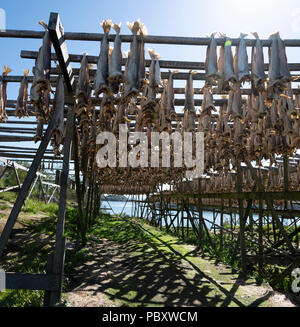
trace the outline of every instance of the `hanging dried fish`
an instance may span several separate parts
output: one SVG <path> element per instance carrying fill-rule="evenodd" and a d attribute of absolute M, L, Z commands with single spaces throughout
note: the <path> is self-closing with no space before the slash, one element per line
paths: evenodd
<path fill-rule="evenodd" d="M 173 78 L 174 74 L 175 74 L 179 71 L 172 72 L 169 70 L 168 88 L 167 95 L 167 112 L 168 118 L 171 122 L 172 118 L 173 120 L 177 120 L 177 115 L 175 110 L 174 99 L 174 93 Z"/>
<path fill-rule="evenodd" d="M 123 82 L 122 65 L 122 59 L 121 42 L 121 38 L 120 34 L 121 28 L 121 23 L 117 24 L 116 23 L 111 26 L 115 30 L 116 34 L 114 42 L 114 47 L 112 51 L 111 58 L 109 66 L 109 75 L 108 79 L 112 88 L 113 93 L 118 93 L 120 83 Z"/>
<path fill-rule="evenodd" d="M 147 81 L 145 77 L 145 55 L 144 42 L 143 37 L 147 35 L 147 29 L 145 25 L 143 24 L 138 20 L 140 25 L 140 34 L 141 38 L 140 39 L 138 42 L 139 52 L 139 59 L 138 78 L 138 86 L 139 90 L 143 90 L 143 88 Z"/>
<path fill-rule="evenodd" d="M 156 94 L 158 90 L 159 83 L 161 83 L 160 79 L 159 54 L 155 53 L 154 49 L 148 51 L 151 58 L 151 64 L 149 70 L 149 80 L 147 85 L 145 86 L 143 94 L 143 101 L 141 102 L 142 114 L 144 123 L 146 122 L 151 123 L 157 121 L 158 117 L 159 108 L 158 104 L 156 100 Z"/>
<path fill-rule="evenodd" d="M 216 33 L 212 33 L 210 36 L 210 43 L 208 47 L 207 48 L 206 58 L 205 67 L 207 80 L 207 84 L 210 85 L 215 85 L 216 81 L 220 76 L 218 71 L 217 56 L 217 44 L 215 38 Z"/>
<path fill-rule="evenodd" d="M 291 81 L 292 80 L 291 75 L 288 68 L 287 58 L 285 49 L 285 45 L 281 38 L 279 36 L 278 41 L 279 58 L 280 66 L 280 76 L 283 83 L 286 83 Z"/>
<path fill-rule="evenodd" d="M 55 155 L 59 155 L 60 153 L 60 145 L 62 144 L 64 132 L 64 88 L 63 77 L 64 76 L 60 75 L 57 82 L 56 90 L 54 99 L 54 103 L 53 107 L 54 113 L 58 115 L 57 125 L 55 129 L 53 130 L 52 134 L 51 145 L 53 146 Z"/>
<path fill-rule="evenodd" d="M 24 70 L 24 76 L 22 79 L 19 90 L 19 94 L 17 100 L 15 114 L 18 118 L 21 118 L 25 116 L 29 117 L 27 109 L 28 103 L 27 105 L 28 91 L 28 81 L 27 77 L 29 74 L 29 70 Z"/>
<path fill-rule="evenodd" d="M 190 69 L 189 74 L 186 82 L 185 91 L 185 98 L 184 113 L 183 124 L 184 130 L 185 132 L 194 131 L 195 129 L 195 123 L 196 115 L 194 103 L 194 98 L 193 77 L 194 71 L 193 73 Z"/>
<path fill-rule="evenodd" d="M 6 92 L 7 85 L 7 81 L 4 81 L 4 79 L 8 74 L 8 73 L 12 71 L 8 66 L 4 66 L 2 76 L 0 87 L 0 122 L 6 122 L 8 118 L 6 112 L 7 90 Z"/>
<path fill-rule="evenodd" d="M 37 125 L 36 134 L 34 138 L 34 142 L 36 143 L 41 140 L 42 140 L 43 134 L 43 125 L 44 125 L 43 121 L 39 121 Z"/>
<path fill-rule="evenodd" d="M 241 39 L 239 44 L 238 51 L 238 80 L 241 82 L 249 81 L 250 79 L 250 77 L 248 65 L 248 59 L 246 43 L 245 38 L 248 35 L 246 34 L 241 33 L 240 36 Z"/>
<path fill-rule="evenodd" d="M 79 117 L 83 112 L 87 112 L 88 104 L 89 106 L 90 96 L 90 87 L 89 70 L 89 66 L 87 57 L 87 53 L 83 53 L 83 57 L 82 57 L 78 80 L 75 97 L 76 99 L 76 116 Z"/>
<path fill-rule="evenodd" d="M 231 89 L 229 88 L 229 84 L 226 80 L 225 82 L 225 45 L 223 44 L 220 48 L 220 52 L 218 62 L 218 72 L 219 76 L 218 81 L 218 92 L 222 92 Z M 224 33 L 219 36 L 224 37 L 225 37 Z"/>
<path fill-rule="evenodd" d="M 232 41 L 229 39 L 231 38 L 226 37 L 226 40 L 224 46 L 225 67 L 225 81 L 230 82 L 228 81 L 235 82 L 237 81 L 237 77 L 234 72 L 233 65 L 233 57 L 231 47 Z"/>
<path fill-rule="evenodd" d="M 278 41 L 279 37 L 279 33 L 274 33 L 276 34 L 271 35 L 269 39 L 271 40 L 271 45 L 269 48 L 269 63 L 270 61 L 269 68 L 269 76 L 268 87 L 273 89 L 274 91 L 276 86 L 277 88 L 281 82 L 281 78 L 282 76 L 280 71 L 280 67 L 279 46 Z"/>
<path fill-rule="evenodd" d="M 168 93 L 168 82 L 169 81 L 165 80 L 163 82 L 163 90 L 160 101 L 159 108 L 159 115 L 158 130 L 161 131 L 170 131 L 172 127 L 169 123 L 167 111 Z"/>
<path fill-rule="evenodd" d="M 259 90 L 260 91 L 265 90 L 264 86 L 265 80 L 266 80 L 266 76 L 264 70 L 264 57 L 262 44 L 257 33 L 255 32 L 252 33 L 256 39 L 256 43 L 254 47 L 252 49 L 252 73 L 251 77 L 252 89 L 254 92 L 256 96 Z"/>
<path fill-rule="evenodd" d="M 137 21 L 133 23 L 127 23 L 127 24 L 133 35 L 133 39 L 131 43 L 129 56 L 128 57 L 128 61 L 126 73 L 125 77 L 126 81 L 125 88 L 125 95 L 124 93 L 125 98 L 133 96 L 135 96 L 138 94 L 139 60 L 139 46 L 137 38 L 137 33 L 139 32 L 140 28 L 140 23 L 141 22 Z"/>
<path fill-rule="evenodd" d="M 240 88 L 236 88 L 238 89 L 234 91 L 233 95 L 232 106 L 232 110 L 231 115 L 233 119 L 238 118 L 242 119 L 242 104 L 241 93 Z"/>
<path fill-rule="evenodd" d="M 104 33 L 104 34 L 103 38 L 101 42 L 100 52 L 97 65 L 97 70 L 95 82 L 95 90 L 94 92 L 95 96 L 99 96 L 101 93 L 109 91 L 108 90 L 108 79 L 109 67 L 108 63 L 109 51 L 109 45 L 108 36 L 112 25 L 112 21 L 110 20 L 105 20 L 101 23 Z M 118 48 L 117 47 L 116 52 L 116 53 L 118 52 Z M 113 62 L 117 64 L 117 61 Z"/>
<path fill-rule="evenodd" d="M 202 105 L 201 114 L 207 113 L 211 113 L 212 109 L 214 111 L 216 111 L 215 107 L 213 103 L 213 96 L 211 88 L 205 87 L 203 89 L 203 98 Z"/>
<path fill-rule="evenodd" d="M 50 101 L 50 93 L 51 89 L 50 80 L 51 56 L 51 45 L 50 34 L 47 26 L 45 22 L 41 21 L 39 23 L 45 28 L 45 32 L 42 45 L 39 50 L 34 69 L 34 73 L 33 82 L 30 91 L 30 99 L 34 106 L 36 115 L 38 120 L 42 120 L 46 122 L 49 118 L 50 114 L 50 107 L 47 105 Z"/>

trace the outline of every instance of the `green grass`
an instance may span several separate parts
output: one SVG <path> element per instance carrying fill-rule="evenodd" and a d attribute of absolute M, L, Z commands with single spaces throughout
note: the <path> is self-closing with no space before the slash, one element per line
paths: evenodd
<path fill-rule="evenodd" d="M 8 202 L 13 203 L 14 203 L 17 197 L 17 193 L 11 192 L 4 192 L 0 194 L 0 199 L 1 199 Z"/>
<path fill-rule="evenodd" d="M 58 205 L 55 203 L 51 203 L 47 204 L 43 202 L 37 201 L 32 199 L 28 199 L 25 204 L 25 205 L 22 210 L 23 212 L 37 214 L 35 213 L 42 212 L 52 215 L 56 215 L 58 211 Z"/>

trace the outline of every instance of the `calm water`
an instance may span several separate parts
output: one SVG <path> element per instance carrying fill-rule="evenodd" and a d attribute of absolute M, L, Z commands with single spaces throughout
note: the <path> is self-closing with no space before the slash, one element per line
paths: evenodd
<path fill-rule="evenodd" d="M 102 211 L 105 207 L 108 213 L 117 214 L 122 214 L 130 216 L 133 215 L 133 206 L 132 202 L 128 201 L 127 203 L 125 202 L 112 201 L 106 202 L 108 201 L 103 201 L 101 205 Z M 204 222 L 210 230 L 212 228 L 212 224 L 208 221 L 213 221 L 213 213 L 210 211 L 203 211 L 203 218 L 209 220 Z M 230 220 L 230 215 L 228 214 L 224 214 L 223 217 L 223 222 L 229 224 Z M 234 222 L 236 220 L 239 225 L 238 221 L 239 217 L 238 214 L 232 214 Z M 290 219 L 285 219 L 284 221 L 284 225 L 288 225 L 292 222 L 291 221 Z M 220 215 L 217 215 L 217 217 L 215 221 L 216 224 L 220 224 Z M 259 215 L 255 214 L 254 213 L 253 217 L 257 222 L 258 216 Z M 177 228 L 177 217 L 173 223 Z M 185 227 L 187 225 L 187 221 L 185 218 L 184 223 Z M 174 216 L 177 213 L 174 211 L 171 212 Z M 163 219 L 162 225 L 164 226 L 165 225 L 165 221 Z M 170 219 L 168 216 L 168 224 L 170 223 Z M 300 223 L 300 220 L 298 223 L 297 221 L 297 227 Z M 159 212 L 157 212 L 157 217 L 159 214 Z M 191 227 L 190 222 L 189 225 Z"/>
<path fill-rule="evenodd" d="M 132 207 L 132 202 L 126 202 L 128 203 L 123 202 L 113 201 L 109 201 L 109 204 L 107 201 L 103 201 L 101 205 L 101 207 L 102 211 L 105 207 L 108 213 L 118 214 L 122 214 L 121 213 L 126 215 L 131 216 L 133 212 Z M 212 221 L 213 219 L 213 213 L 209 211 L 204 211 L 203 214 L 204 218 Z M 229 215 L 224 214 L 223 218 L 224 222 L 227 220 L 229 221 L 230 217 Z M 220 223 L 220 219 L 218 214 L 216 221 L 214 223 L 219 224 Z M 207 227 L 210 229 L 211 225 L 210 223 L 206 221 Z M 174 224 L 176 227 L 177 223 L 177 219 L 175 219 Z M 174 210 L 171 214 L 175 214 Z M 238 215 L 236 215 L 236 219 L 238 219 Z M 163 224 L 164 226 L 164 222 L 163 220 Z"/>

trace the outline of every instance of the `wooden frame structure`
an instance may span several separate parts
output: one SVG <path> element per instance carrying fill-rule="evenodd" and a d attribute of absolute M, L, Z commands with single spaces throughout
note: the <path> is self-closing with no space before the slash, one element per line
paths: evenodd
<path fill-rule="evenodd" d="M 242 192 L 242 171 L 243 167 L 239 166 L 236 172 L 237 191 L 228 193 L 204 193 L 183 189 L 177 186 L 177 190 L 148 194 L 145 200 L 141 200 L 137 194 L 132 216 L 144 218 L 153 224 L 175 232 L 184 239 L 190 237 L 189 233 L 194 233 L 198 239 L 200 249 L 204 238 L 207 237 L 212 247 L 216 246 L 210 238 L 208 223 L 212 226 L 213 232 L 219 236 L 219 249 L 224 248 L 224 235 L 229 235 L 237 241 L 233 253 L 233 257 L 240 256 L 242 271 L 246 276 L 249 257 L 247 251 L 249 242 L 258 246 L 258 254 L 254 259 L 258 261 L 260 269 L 263 270 L 265 256 L 272 252 L 287 259 L 288 263 L 286 269 L 273 282 L 274 286 L 295 267 L 300 264 L 299 239 L 296 248 L 291 240 L 300 230 L 297 219 L 300 209 L 293 208 L 300 200 L 300 192 L 288 190 L 288 174 L 300 157 L 296 155 L 293 161 L 283 157 L 285 184 L 285 190 L 281 192 L 266 192 L 257 175 L 257 169 L 253 167 L 250 162 L 246 162 L 246 166 L 256 184 L 253 192 Z M 78 78 L 79 69 L 71 69 L 71 62 L 81 62 L 82 55 L 68 54 L 66 40 L 101 41 L 104 34 L 92 33 L 76 33 L 64 32 L 58 13 L 51 13 L 48 26 L 55 52 L 50 58 L 59 62 L 59 68 L 51 68 L 50 82 L 56 84 L 57 74 L 62 74 L 66 85 L 65 104 L 71 107 L 65 109 L 67 132 L 63 151 L 59 206 L 54 253 L 49 257 L 46 275 L 7 273 L 7 288 L 45 290 L 45 306 L 52 306 L 60 301 L 64 266 L 65 246 L 64 230 L 67 182 L 70 170 L 71 144 L 76 141 L 73 134 L 74 122 L 74 85 Z M 37 171 L 42 159 L 55 159 L 47 149 L 51 135 L 57 123 L 57 114 L 54 114 L 36 153 L 32 155 L 14 147 L 1 149 L 0 155 L 7 157 L 33 159 L 31 166 L 23 185 L 19 185 L 20 191 L 0 239 L 0 256 L 1 256 L 29 190 L 37 175 Z M 144 43 L 205 46 L 209 45 L 210 39 L 204 38 L 153 36 L 144 36 Z M 0 131 L 25 134 L 21 136 L 0 136 L 0 142 L 33 141 L 34 128 L 23 128 L 28 124 L 36 125 L 36 122 L 20 122 L 21 128 L 0 127 Z M 160 60 L 160 68 L 190 70 L 191 69 L 204 70 L 204 62 L 167 61 Z M 42 39 L 45 32 L 16 30 L 8 30 L 0 33 L 0 37 Z M 278 232 L 274 234 L 274 243 L 270 242 L 269 236 L 265 245 L 262 229 L 263 222 L 278 227 Z M 36 59 L 38 53 L 34 51 L 21 50 L 21 58 Z M 284 219 L 292 219 L 296 230 L 289 233 L 283 226 Z M 283 40 L 286 47 L 300 47 L 300 40 Z M 251 240 L 248 234 L 252 232 L 255 225 L 259 230 L 258 240 Z M 7 82 L 20 82 L 23 76 L 5 76 Z M 283 201 L 287 204 L 284 208 L 276 209 L 273 201 Z M 186 80 L 188 75 L 185 71 L 173 77 L 178 80 Z M 289 69 L 296 72 L 300 71 L 300 64 L 288 64 Z M 205 80 L 205 73 L 198 73 L 192 76 L 194 80 Z M 209 220 L 203 215 L 203 211 L 212 211 L 213 220 Z M 122 42 L 132 42 L 132 35 L 122 35 Z M 75 153 L 75 170 L 76 180 L 79 181 L 79 171 Z M 181 98 L 175 98 L 175 106 L 182 106 L 185 101 Z M 15 109 L 16 101 L 7 100 L 7 107 Z M 184 94 L 184 88 L 174 88 L 176 96 Z M 99 58 L 95 56 L 88 56 L 89 63 L 96 63 Z M 226 227 L 224 217 L 230 215 L 230 228 Z M 234 217 L 237 212 L 239 216 L 239 230 L 235 229 L 237 222 Z M 225 99 L 218 99 L 213 102 L 218 106 L 224 103 Z M 263 47 L 270 46 L 270 40 L 262 40 Z M 247 46 L 253 46 L 256 40 L 246 40 Z M 251 89 L 241 89 L 243 95 L 250 94 Z M 98 105 L 102 99 L 92 98 L 93 104 Z M 195 99 L 195 106 L 202 105 L 202 99 Z M 223 44 L 225 39 L 215 39 L 218 45 Z M 232 45 L 238 45 L 239 39 L 232 39 Z M 162 78 L 168 78 L 169 72 L 162 72 Z M 202 90 L 195 89 L 196 96 L 202 94 Z M 108 35 L 109 42 L 114 40 L 114 35 Z M 247 221 L 253 228 L 246 231 Z M 13 116 L 13 110 L 8 110 L 8 116 Z M 90 188 L 92 203 L 94 189 Z M 29 84 L 33 81 L 32 77 L 28 77 Z M 178 113 L 178 117 L 182 120 L 183 114 Z M 146 60 L 146 66 L 150 66 L 150 61 Z M 215 223 L 218 217 L 221 223 Z M 293 89 L 296 94 L 300 89 Z M 257 220 L 253 214 L 258 214 Z M 35 115 L 29 111 L 30 116 Z M 79 186 L 76 192 L 80 192 Z M 91 75 L 96 73 L 92 70 Z M 130 127 L 134 127 L 133 122 Z"/>

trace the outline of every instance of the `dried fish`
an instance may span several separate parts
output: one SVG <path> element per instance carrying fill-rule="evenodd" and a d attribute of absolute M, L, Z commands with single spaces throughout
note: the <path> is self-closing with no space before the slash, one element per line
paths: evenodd
<path fill-rule="evenodd" d="M 215 38 L 215 34 L 217 33 L 212 33 L 210 36 L 210 43 L 207 49 L 206 58 L 205 69 L 206 67 L 207 83 L 210 85 L 215 85 L 216 80 L 220 77 L 218 70 L 217 57 L 217 44 Z"/>
<path fill-rule="evenodd" d="M 167 113 L 169 120 L 173 120 L 171 119 L 177 120 L 177 115 L 175 110 L 174 101 L 174 95 L 173 78 L 174 74 L 175 74 L 179 71 L 172 72 L 169 70 L 168 88 L 167 95 Z"/>
<path fill-rule="evenodd" d="M 129 27 L 133 35 L 133 40 L 131 43 L 130 49 L 130 53 L 128 59 L 127 69 L 125 77 L 126 81 L 125 90 L 125 95 L 124 93 L 125 98 L 133 96 L 135 96 L 138 94 L 138 90 L 139 58 L 139 47 L 137 37 L 137 33 L 139 32 L 140 28 L 140 23 L 141 22 L 137 21 L 133 23 L 127 23 L 128 27 Z"/>
<path fill-rule="evenodd" d="M 225 81 L 230 82 L 228 81 L 235 82 L 237 81 L 237 77 L 234 72 L 233 65 L 233 57 L 231 48 L 232 42 L 230 39 L 231 38 L 226 37 L 226 40 L 224 46 L 225 67 Z"/>
<path fill-rule="evenodd" d="M 43 134 L 43 125 L 44 125 L 43 121 L 39 121 L 37 125 L 36 134 L 34 138 L 34 142 L 36 143 L 41 140 L 42 140 Z"/>
<path fill-rule="evenodd" d="M 280 74 L 283 84 L 292 80 L 291 75 L 288 68 L 287 58 L 286 54 L 285 47 L 284 43 L 281 38 L 278 38 L 279 57 L 280 61 Z"/>
<path fill-rule="evenodd" d="M 140 25 L 140 35 L 141 37 L 139 41 L 138 40 L 139 54 L 139 59 L 138 78 L 138 86 L 139 90 L 142 90 L 144 86 L 147 82 L 145 75 L 145 65 L 146 67 L 145 60 L 145 55 L 144 42 L 143 37 L 147 35 L 147 30 L 145 25 L 143 24 L 138 20 Z"/>
<path fill-rule="evenodd" d="M 190 69 L 186 83 L 185 90 L 185 103 L 184 108 L 183 127 L 185 132 L 189 132 L 195 130 L 195 123 L 196 115 L 194 103 L 194 94 L 193 81 L 193 77 L 192 77 L 195 72 L 192 72 Z"/>
<path fill-rule="evenodd" d="M 264 90 L 264 83 L 266 79 L 266 76 L 264 70 L 264 57 L 262 44 L 257 33 L 255 32 L 252 33 L 256 39 L 256 43 L 254 47 L 252 49 L 252 78 L 251 80 L 252 84 L 252 88 L 256 96 L 258 91 L 260 91 Z"/>
<path fill-rule="evenodd" d="M 28 103 L 27 105 L 28 91 L 28 80 L 27 76 L 29 75 L 29 70 L 24 70 L 24 76 L 22 79 L 19 90 L 19 94 L 17 100 L 15 114 L 18 118 L 21 118 L 25 116 L 29 117 L 27 109 Z"/>
<path fill-rule="evenodd" d="M 269 87 L 273 87 L 277 85 L 277 84 L 281 82 L 281 78 L 282 76 L 280 70 L 280 66 L 279 45 L 279 41 L 278 43 L 279 37 L 279 33 L 274 33 L 276 34 L 271 35 L 269 39 L 271 40 L 271 45 L 269 48 L 269 63 L 270 61 L 269 68 Z"/>
<path fill-rule="evenodd" d="M 114 93 L 118 93 L 120 83 L 123 82 L 122 65 L 122 59 L 121 42 L 121 38 L 120 34 L 121 28 L 121 23 L 117 24 L 116 23 L 111 26 L 115 30 L 116 34 L 114 42 L 114 47 L 111 54 L 111 58 L 109 66 L 109 75 L 108 79 L 111 85 L 113 92 Z"/>
<path fill-rule="evenodd" d="M 4 66 L 2 76 L 0 87 L 0 122 L 6 122 L 8 118 L 6 112 L 7 90 L 6 92 L 7 85 L 7 81 L 4 81 L 5 76 L 7 76 L 9 72 L 13 71 L 7 66 Z"/>
<path fill-rule="evenodd" d="M 211 89 L 212 88 L 204 87 L 203 92 L 203 96 L 202 107 L 201 114 L 207 113 L 211 113 L 212 109 L 214 111 L 216 111 L 215 107 L 213 103 L 213 95 Z"/>
<path fill-rule="evenodd" d="M 52 45 L 49 32 L 48 27 L 45 22 L 41 21 L 39 22 L 45 29 L 45 33 L 43 39 L 42 45 L 39 50 L 34 69 L 34 75 L 33 82 L 31 87 L 30 94 L 31 101 L 34 105 L 38 105 L 38 109 L 41 109 L 41 106 L 39 106 L 44 91 L 50 91 L 51 89 L 50 82 L 49 77 L 50 79 L 51 57 L 51 45 Z M 41 112 L 41 113 L 37 112 L 43 116 L 47 113 Z"/>
<path fill-rule="evenodd" d="M 101 42 L 100 52 L 97 65 L 97 70 L 95 82 L 95 90 L 94 92 L 95 96 L 99 96 L 101 93 L 109 91 L 108 90 L 108 82 L 109 66 L 108 62 L 109 52 L 109 45 L 108 36 L 112 25 L 112 21 L 110 20 L 105 20 L 101 22 L 102 29 L 103 27 L 104 34 L 103 38 Z M 116 52 L 116 57 L 114 57 L 114 64 L 116 65 L 118 64 L 117 59 L 118 61 L 117 57 L 119 54 L 117 53 L 119 50 L 117 45 Z"/>
<path fill-rule="evenodd" d="M 55 155 L 59 155 L 60 153 L 60 148 L 59 148 L 63 141 L 64 129 L 64 87 L 63 78 L 61 74 L 58 79 L 56 89 L 54 101 L 54 113 L 58 115 L 57 125 L 53 132 L 52 133 L 51 145 L 53 146 Z"/>
<path fill-rule="evenodd" d="M 89 67 L 87 56 L 87 53 L 83 53 L 83 57 L 82 57 L 78 80 L 75 97 L 76 99 L 76 116 L 79 117 L 83 112 L 87 112 L 88 104 L 89 106 L 90 96 L 91 91 L 90 88 Z"/>
<path fill-rule="evenodd" d="M 238 80 L 241 82 L 249 81 L 250 77 L 248 65 L 248 59 L 246 43 L 245 38 L 248 35 L 246 34 L 241 33 L 240 38 L 241 38 L 238 49 Z"/>

